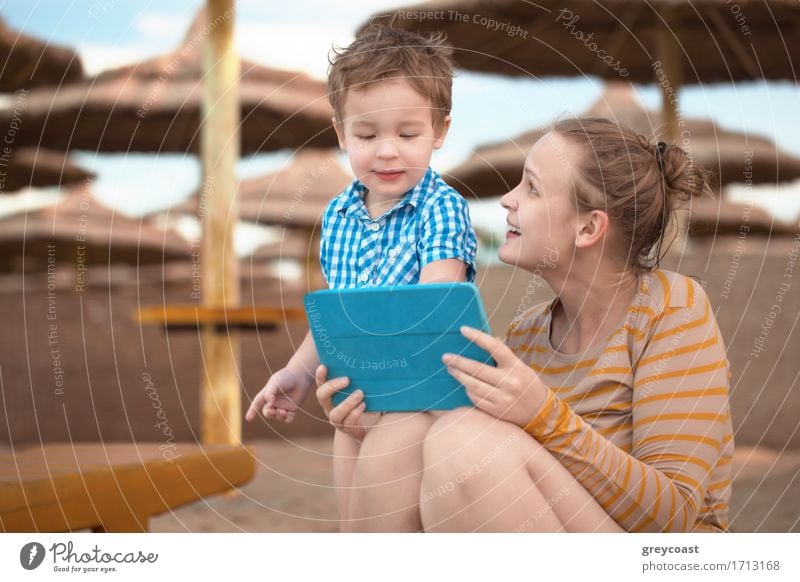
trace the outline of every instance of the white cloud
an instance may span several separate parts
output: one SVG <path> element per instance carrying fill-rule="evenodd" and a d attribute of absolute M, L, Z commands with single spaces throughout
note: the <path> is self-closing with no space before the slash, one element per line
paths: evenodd
<path fill-rule="evenodd" d="M 729 202 L 760 208 L 771 214 L 776 220 L 791 224 L 797 224 L 800 219 L 800 179 L 788 184 L 777 185 L 773 184 L 768 184 L 749 186 L 742 184 L 732 184 L 725 189 L 724 196 Z"/>
<path fill-rule="evenodd" d="M 139 14 L 133 24 L 133 28 L 142 35 L 151 39 L 159 39 L 170 38 L 175 39 L 175 45 L 182 36 L 183 32 L 180 26 L 176 26 L 176 16 L 170 14 L 154 12 L 144 12 Z M 191 23 L 191 20 L 186 21 Z"/>
<path fill-rule="evenodd" d="M 141 44 L 122 46 L 88 43 L 84 43 L 78 48 L 85 71 L 89 75 L 94 75 L 102 71 L 138 62 L 162 53 L 164 51 L 154 49 L 151 45 Z"/>
<path fill-rule="evenodd" d="M 243 58 L 273 67 L 306 72 L 316 78 L 323 79 L 327 76 L 328 56 L 332 44 L 339 46 L 350 42 L 353 38 L 348 26 L 341 26 L 337 28 L 325 23 L 311 24 L 294 23 L 282 24 L 262 22 L 240 22 L 236 35 L 238 48 Z"/>

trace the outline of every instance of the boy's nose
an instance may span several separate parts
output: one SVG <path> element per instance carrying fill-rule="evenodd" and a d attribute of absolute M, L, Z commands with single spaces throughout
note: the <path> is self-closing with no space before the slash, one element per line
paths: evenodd
<path fill-rule="evenodd" d="M 376 153 L 377 157 L 385 159 L 396 157 L 398 154 L 398 150 L 395 143 L 393 139 L 386 139 L 380 141 Z"/>

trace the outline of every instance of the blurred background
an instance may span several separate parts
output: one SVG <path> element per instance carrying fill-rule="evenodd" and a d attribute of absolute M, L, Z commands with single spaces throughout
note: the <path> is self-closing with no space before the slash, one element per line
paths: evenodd
<path fill-rule="evenodd" d="M 417 6 L 384 0 L 267 2 L 238 0 L 232 13 L 237 115 L 232 134 L 211 131 L 217 102 L 202 93 L 224 67 L 202 53 L 222 21 L 209 19 L 201 0 L 151 2 L 21 0 L 0 2 L 0 304 L 4 330 L 0 335 L 1 441 L 7 451 L 48 443 L 252 442 L 257 453 L 257 477 L 237 499 L 204 501 L 153 520 L 157 531 L 336 531 L 330 476 L 330 428 L 312 396 L 294 423 L 241 422 L 241 414 L 272 373 L 284 365 L 308 330 L 301 309 L 303 293 L 325 286 L 317 263 L 319 223 L 323 206 L 353 178 L 331 130 L 325 82 L 330 49 L 347 45 L 372 16 L 420 32 L 444 31 L 455 47 L 452 129 L 431 164 L 468 199 L 480 241 L 478 282 L 496 336 L 523 307 L 552 297 L 532 275 L 498 263 L 495 254 L 506 228 L 498 197 L 517 183 L 525 153 L 547 125 L 560 116 L 588 114 L 609 117 L 648 136 L 677 142 L 714 175 L 713 191 L 686 210 L 683 236 L 664 265 L 701 280 L 713 304 L 733 364 L 732 403 L 737 452 L 732 523 L 737 531 L 800 531 L 799 337 L 800 283 L 795 278 L 800 240 L 800 88 L 796 82 L 800 5 L 796 1 L 590 2 L 439 1 Z M 225 409 L 206 400 L 214 385 L 226 385 Z M 209 281 L 228 281 L 215 299 Z M 227 192 L 223 203 L 210 203 L 221 190 Z M 224 254 L 212 260 L 208 245 Z"/>

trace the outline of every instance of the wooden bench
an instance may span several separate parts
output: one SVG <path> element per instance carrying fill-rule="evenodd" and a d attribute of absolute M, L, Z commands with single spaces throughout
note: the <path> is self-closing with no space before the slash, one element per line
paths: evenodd
<path fill-rule="evenodd" d="M 188 305 L 170 305 L 141 308 L 135 315 L 135 321 L 141 324 L 160 325 L 167 328 L 197 330 L 200 326 L 209 325 L 214 326 L 218 332 L 225 333 L 231 329 L 253 329 L 265 331 L 273 329 L 290 321 L 306 321 L 304 308 L 279 308 L 259 306 L 224 307 L 208 307 L 195 304 Z"/>
<path fill-rule="evenodd" d="M 94 532 L 147 532 L 150 517 L 209 495 L 229 490 L 250 480 L 255 473 L 255 460 L 252 451 L 242 445 L 221 445 L 163 444 L 148 443 L 144 444 L 55 444 L 0 454 L 0 532 L 59 532 L 90 528 Z"/>

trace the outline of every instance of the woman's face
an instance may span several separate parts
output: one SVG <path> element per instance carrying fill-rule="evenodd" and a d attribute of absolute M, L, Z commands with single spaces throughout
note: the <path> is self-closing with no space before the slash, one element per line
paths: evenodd
<path fill-rule="evenodd" d="M 575 163 L 581 153 L 577 146 L 556 133 L 550 132 L 536 142 L 526 159 L 521 183 L 501 198 L 501 205 L 508 211 L 506 240 L 497 253 L 501 261 L 537 274 L 554 269 L 559 265 L 569 265 L 574 253 L 578 215 L 574 200 L 571 178 L 574 174 Z"/>

